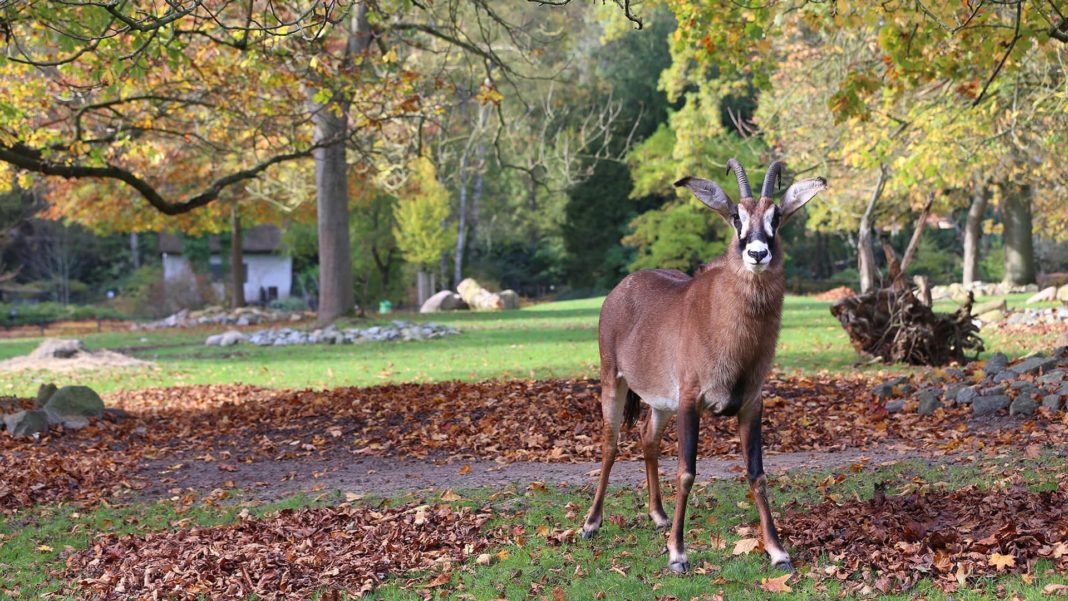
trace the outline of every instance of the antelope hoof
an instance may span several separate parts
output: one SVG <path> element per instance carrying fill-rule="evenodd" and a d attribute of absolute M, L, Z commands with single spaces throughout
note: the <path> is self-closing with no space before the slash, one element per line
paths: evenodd
<path fill-rule="evenodd" d="M 787 559 L 782 559 L 773 563 L 773 567 L 784 572 L 793 573 L 795 570 L 789 558 L 785 558 Z"/>
<path fill-rule="evenodd" d="M 588 540 L 594 537 L 599 529 L 599 526 L 594 526 L 584 525 L 581 530 L 581 534 L 580 535 L 583 540 Z"/>
<path fill-rule="evenodd" d="M 671 527 L 671 521 L 664 515 L 659 515 L 655 513 L 650 513 L 650 516 L 654 523 L 657 531 L 665 531 Z"/>
<path fill-rule="evenodd" d="M 669 562 L 669 567 L 671 571 L 677 574 L 684 574 L 688 572 L 690 568 L 689 562 L 685 559 L 674 561 Z"/>

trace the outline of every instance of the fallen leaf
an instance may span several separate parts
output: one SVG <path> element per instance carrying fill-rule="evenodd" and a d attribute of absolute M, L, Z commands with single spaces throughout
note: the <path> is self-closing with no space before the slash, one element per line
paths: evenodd
<path fill-rule="evenodd" d="M 745 538 L 737 541 L 733 550 L 732 554 L 737 555 L 748 554 L 755 550 L 759 544 L 759 539 L 755 538 Z"/>
<path fill-rule="evenodd" d="M 763 591 L 778 593 L 787 593 L 792 592 L 792 588 L 785 583 L 792 577 L 792 574 L 787 573 L 779 577 L 773 578 L 766 578 L 761 580 L 760 587 Z"/>
<path fill-rule="evenodd" d="M 1012 555 L 1004 555 L 996 553 L 992 553 L 989 557 L 988 561 L 988 565 L 996 567 L 998 571 L 1002 571 L 1005 568 L 1014 567 L 1016 563 L 1015 557 Z"/>

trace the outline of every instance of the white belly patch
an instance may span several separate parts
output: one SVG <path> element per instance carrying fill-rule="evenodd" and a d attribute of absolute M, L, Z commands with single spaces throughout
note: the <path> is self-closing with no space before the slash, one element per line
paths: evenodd
<path fill-rule="evenodd" d="M 678 398 L 658 397 L 641 397 L 644 402 L 652 408 L 662 411 L 677 412 L 679 405 Z"/>

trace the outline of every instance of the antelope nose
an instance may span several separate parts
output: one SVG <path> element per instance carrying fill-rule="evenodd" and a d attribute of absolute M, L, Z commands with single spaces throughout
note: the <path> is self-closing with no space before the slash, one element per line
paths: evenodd
<path fill-rule="evenodd" d="M 747 250 L 747 254 L 751 257 L 757 262 L 761 262 L 764 257 L 768 255 L 768 250 L 761 250 L 757 251 L 751 250 Z"/>

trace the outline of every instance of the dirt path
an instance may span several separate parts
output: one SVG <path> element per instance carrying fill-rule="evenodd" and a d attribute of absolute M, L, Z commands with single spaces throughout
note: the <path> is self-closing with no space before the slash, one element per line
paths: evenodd
<path fill-rule="evenodd" d="M 525 486 L 535 481 L 580 486 L 595 483 L 600 467 L 599 463 L 556 463 L 522 462 L 500 464 L 490 461 L 445 464 L 374 457 L 333 456 L 315 460 L 306 459 L 265 461 L 248 464 L 227 465 L 225 472 L 215 463 L 196 461 L 185 462 L 159 461 L 146 464 L 140 475 L 150 483 L 141 493 L 150 498 L 166 497 L 190 490 L 205 493 L 218 488 L 236 488 L 246 491 L 249 497 L 264 500 L 276 499 L 298 493 L 340 492 L 387 496 L 406 492 L 502 486 L 513 484 Z M 878 464 L 905 458 L 925 458 L 922 454 L 886 448 L 864 451 L 850 449 L 834 452 L 802 452 L 765 455 L 766 470 L 772 475 L 798 469 L 825 469 L 866 461 L 870 464 Z M 737 458 L 711 458 L 698 461 L 698 480 L 738 478 L 743 472 L 741 460 Z M 644 464 L 639 461 L 617 461 L 612 473 L 612 484 L 636 486 L 644 482 Z M 675 458 L 663 457 L 661 463 L 662 478 L 674 473 Z M 181 462 L 182 468 L 172 469 Z"/>

